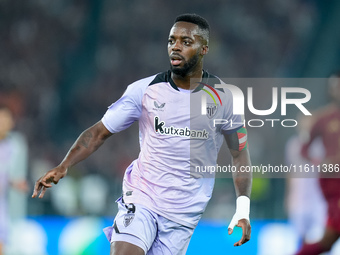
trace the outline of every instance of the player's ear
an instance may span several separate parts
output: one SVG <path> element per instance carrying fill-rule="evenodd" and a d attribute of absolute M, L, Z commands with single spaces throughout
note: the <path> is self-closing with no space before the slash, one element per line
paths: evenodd
<path fill-rule="evenodd" d="M 201 55 L 206 55 L 208 53 L 209 49 L 208 45 L 202 45 L 201 51 Z"/>

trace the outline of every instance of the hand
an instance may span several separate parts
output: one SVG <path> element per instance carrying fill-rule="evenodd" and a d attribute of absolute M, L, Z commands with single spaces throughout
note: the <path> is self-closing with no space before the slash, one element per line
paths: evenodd
<path fill-rule="evenodd" d="M 41 190 L 41 192 L 38 198 L 43 198 L 47 188 L 51 188 L 52 186 L 51 182 L 52 183 L 56 184 L 60 181 L 59 180 L 66 176 L 67 172 L 67 169 L 64 169 L 59 166 L 47 172 L 45 175 L 38 179 L 35 185 L 33 193 L 32 198 L 35 198 Z"/>
<path fill-rule="evenodd" d="M 240 246 L 245 243 L 249 241 L 251 237 L 251 226 L 249 220 L 245 219 L 239 219 L 237 225 L 235 225 L 242 228 L 242 236 L 240 240 L 233 245 L 235 246 Z M 234 225 L 233 227 L 231 223 L 228 228 L 228 233 L 229 235 L 233 233 L 233 231 Z"/>

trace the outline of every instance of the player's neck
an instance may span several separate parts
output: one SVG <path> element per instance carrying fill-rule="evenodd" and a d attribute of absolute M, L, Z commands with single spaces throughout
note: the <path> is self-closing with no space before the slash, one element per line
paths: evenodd
<path fill-rule="evenodd" d="M 178 74 L 171 73 L 171 77 L 177 87 L 184 89 L 189 90 L 195 89 L 198 85 L 197 83 L 191 84 L 191 79 L 195 79 L 200 81 L 202 80 L 203 70 L 204 69 L 200 68 L 196 70 L 189 73 L 185 76 L 177 75 Z"/>

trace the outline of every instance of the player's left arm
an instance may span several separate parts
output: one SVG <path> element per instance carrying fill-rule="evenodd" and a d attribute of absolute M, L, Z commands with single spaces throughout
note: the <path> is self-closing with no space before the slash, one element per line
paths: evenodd
<path fill-rule="evenodd" d="M 251 227 L 249 218 L 250 206 L 250 198 L 252 182 L 252 175 L 251 171 L 245 171 L 245 166 L 251 166 L 251 162 L 248 149 L 247 135 L 247 131 L 245 127 L 242 127 L 234 132 L 228 134 L 224 134 L 227 143 L 232 156 L 232 163 L 236 168 L 236 172 L 233 173 L 233 179 L 236 193 L 237 197 L 236 204 L 236 211 L 233 217 L 231 222 L 228 227 L 228 233 L 232 234 L 234 226 L 242 227 L 242 236 L 240 240 L 233 245 L 236 246 L 240 246 L 245 243 L 249 241 L 251 236 Z"/>

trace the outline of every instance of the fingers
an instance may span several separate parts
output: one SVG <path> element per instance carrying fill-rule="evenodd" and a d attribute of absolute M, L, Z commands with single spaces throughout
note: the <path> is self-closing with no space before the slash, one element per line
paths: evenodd
<path fill-rule="evenodd" d="M 43 198 L 43 197 L 45 193 L 47 188 L 45 187 L 43 187 L 41 192 L 39 196 L 39 198 Z"/>
<path fill-rule="evenodd" d="M 51 188 L 52 186 L 52 184 L 50 184 L 50 180 L 48 179 L 46 175 L 45 176 L 41 178 L 35 183 L 34 190 L 32 196 L 32 198 L 36 198 L 40 191 L 41 191 L 39 198 L 43 198 L 43 197 L 45 193 L 47 188 Z"/>
<path fill-rule="evenodd" d="M 35 184 L 32 196 L 32 198 L 35 198 L 40 191 L 42 187 L 40 184 L 40 180 L 39 182 L 40 178 Z"/>
<path fill-rule="evenodd" d="M 238 242 L 234 243 L 234 246 L 240 246 L 245 243 L 249 241 L 251 236 L 251 227 L 249 221 L 245 219 L 241 219 L 240 221 L 239 219 L 237 226 L 242 228 L 242 236 L 240 240 Z M 229 228 L 228 231 L 228 232 L 230 235 L 233 231 L 233 229 Z"/>
<path fill-rule="evenodd" d="M 244 225 L 239 225 L 238 223 L 238 226 L 242 228 L 242 236 L 240 240 L 238 242 L 234 243 L 235 248 L 237 246 L 241 246 L 244 242 L 245 244 L 245 237 L 246 233 L 245 232 Z"/>
<path fill-rule="evenodd" d="M 44 187 L 51 188 L 52 187 L 52 183 L 51 185 L 49 180 L 48 182 L 43 180 L 40 182 L 43 186 Z"/>
<path fill-rule="evenodd" d="M 66 175 L 67 171 L 68 170 L 59 166 L 49 171 L 36 182 L 34 188 L 32 196 L 32 198 L 38 197 L 42 199 L 47 189 L 52 187 L 52 183 L 56 184 Z M 38 196 L 39 192 L 41 194 Z"/>
<path fill-rule="evenodd" d="M 231 221 L 228 227 L 228 233 L 229 235 L 233 233 L 233 230 L 237 223 L 238 223 L 236 217 L 234 216 Z"/>
<path fill-rule="evenodd" d="M 37 196 L 38 192 L 38 190 L 34 188 L 32 196 L 32 198 L 35 198 Z"/>

